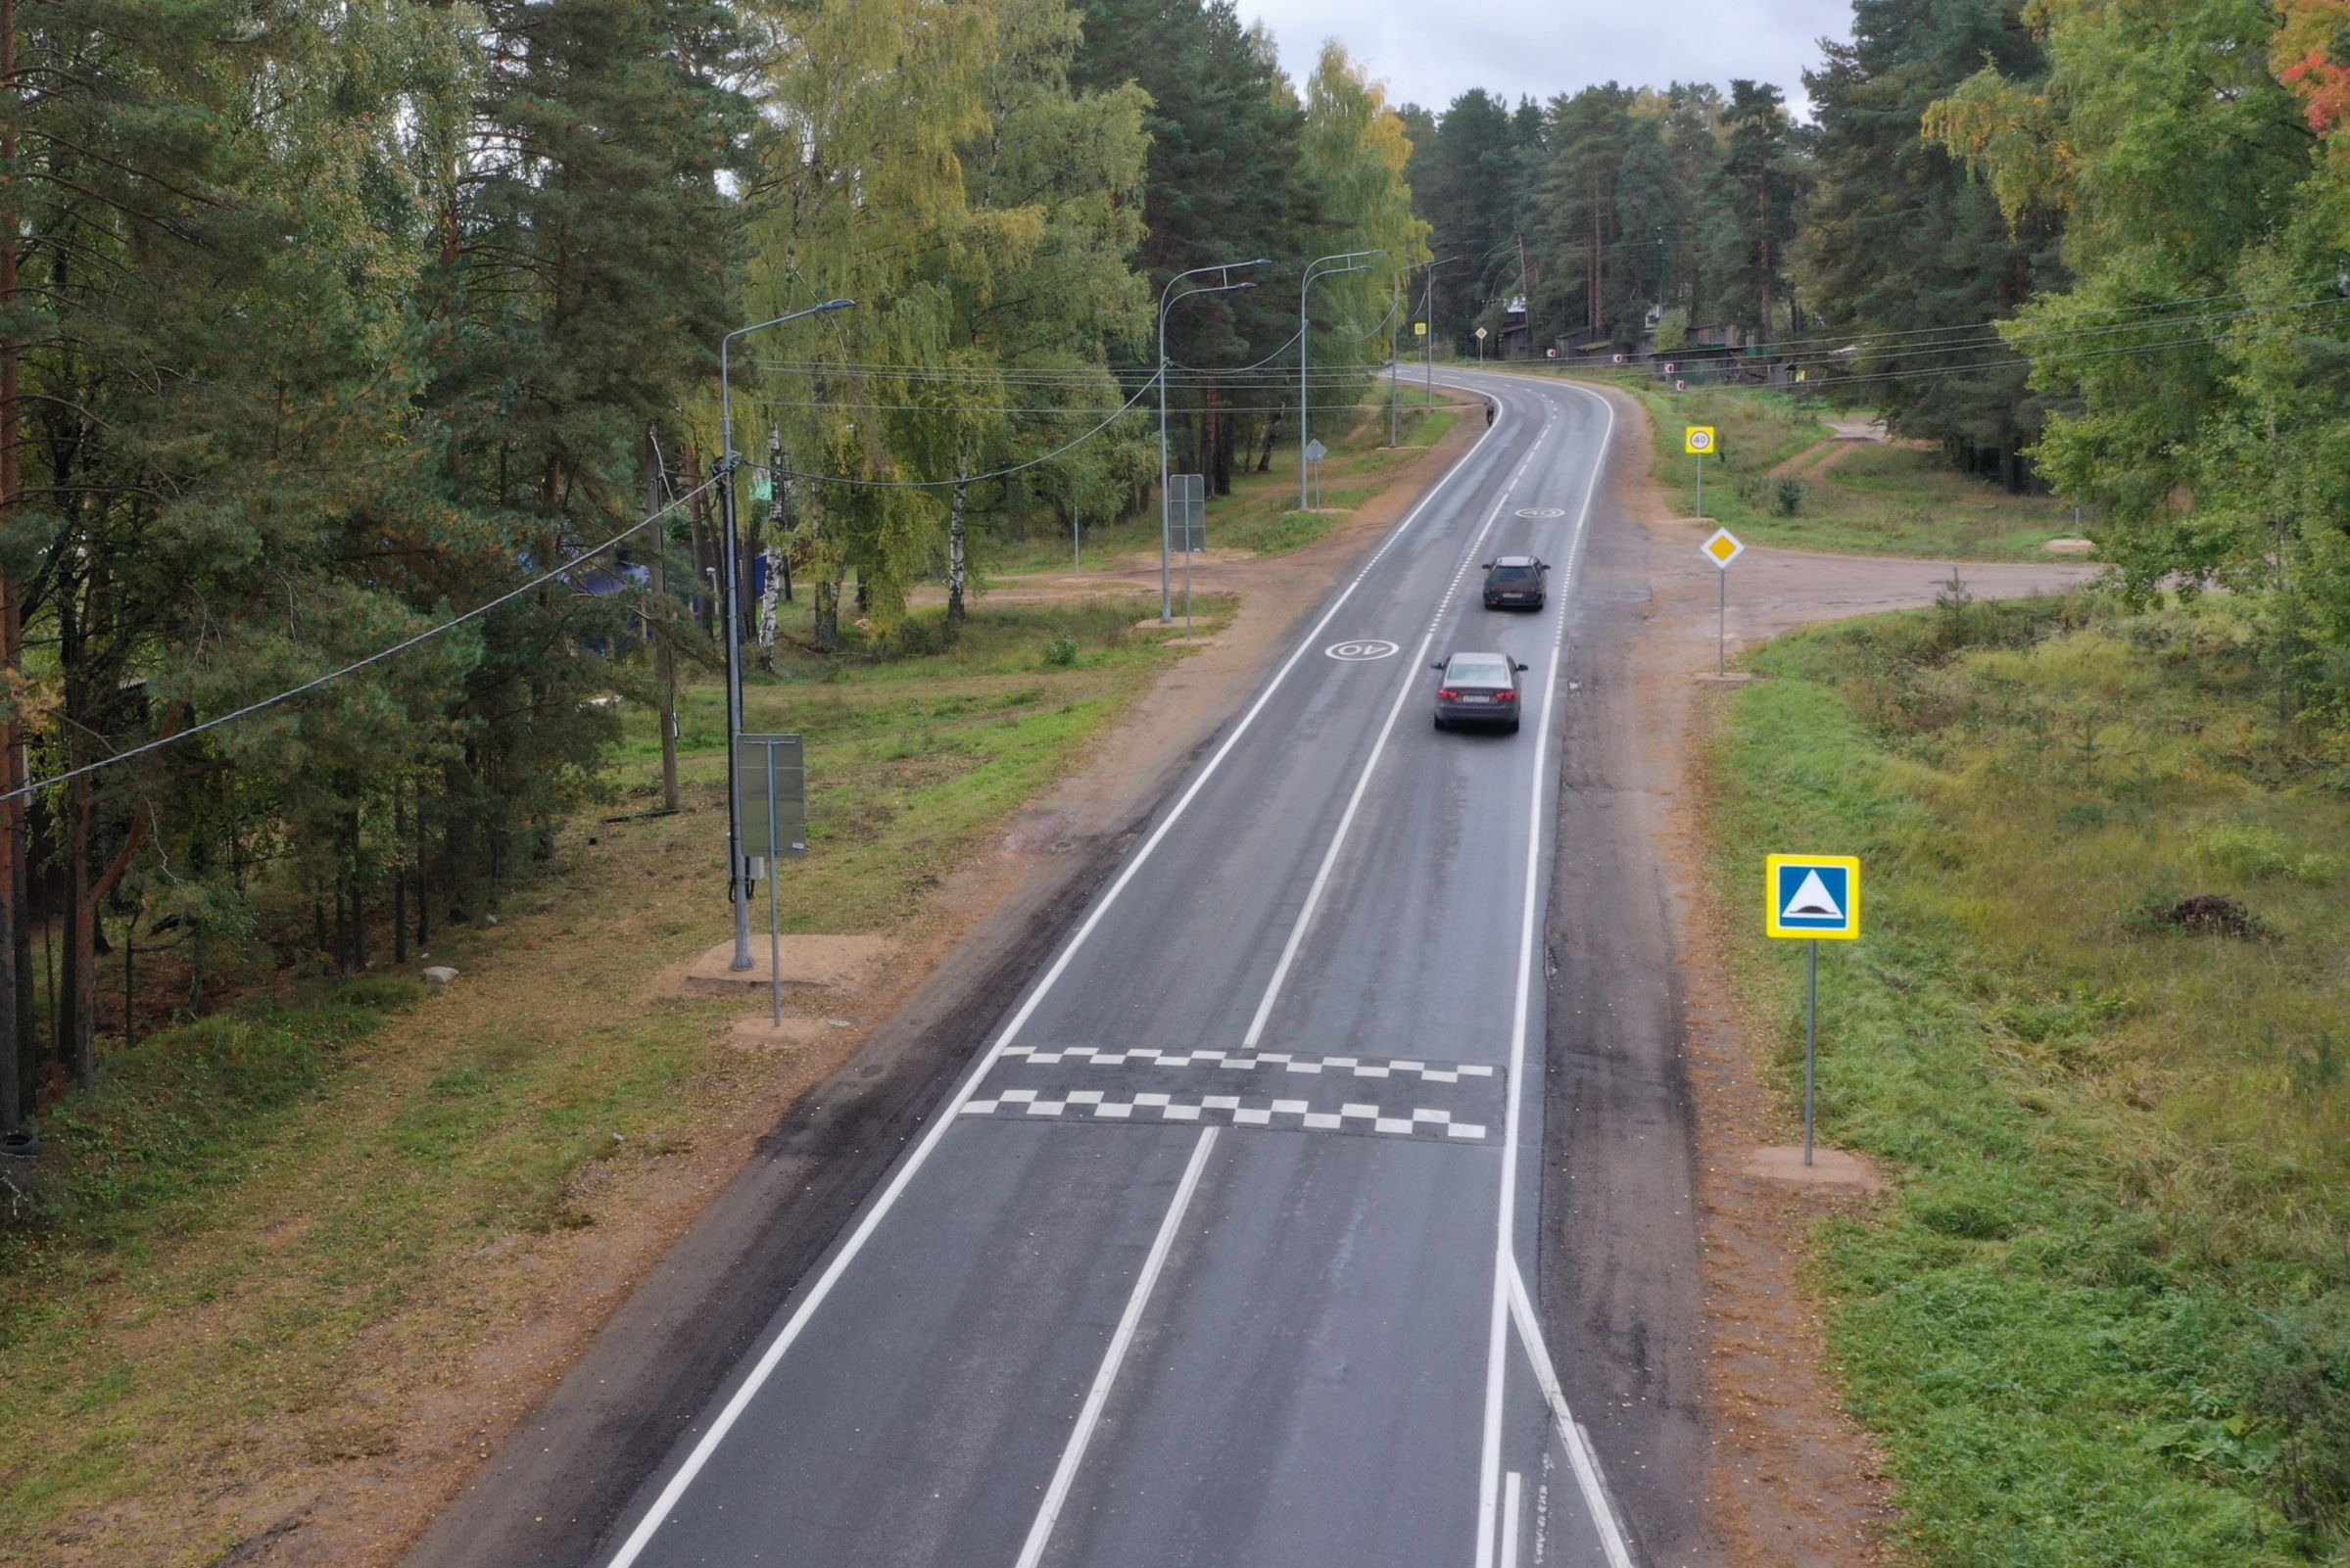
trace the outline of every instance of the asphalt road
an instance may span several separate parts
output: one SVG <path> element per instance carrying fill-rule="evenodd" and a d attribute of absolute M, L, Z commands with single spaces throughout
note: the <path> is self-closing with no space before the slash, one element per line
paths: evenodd
<path fill-rule="evenodd" d="M 1675 1289 L 1672 1237 L 1619 1236 L 1590 1198 L 1638 1168 L 1608 1159 L 1573 1188 L 1557 1075 L 1670 1119 L 1677 1079 L 1657 1050 L 1676 1004 L 1656 974 L 1658 906 L 1629 848 L 1559 847 L 1561 736 L 1591 723 L 1568 685 L 1609 604 L 1583 605 L 1584 560 L 1608 526 L 1605 459 L 1616 416 L 1600 395 L 1564 385 L 1461 375 L 1499 401 L 1497 422 L 1343 588 L 1170 798 L 1008 1017 L 972 1020 L 987 1047 L 583 1559 L 587 1565 L 1616 1565 L 1644 1559 L 1609 1482 L 1620 1455 L 1670 1521 L 1685 1514 L 1692 1406 L 1650 1369 L 1641 1291 Z M 1497 648 L 1529 665 L 1520 734 L 1436 733 L 1429 662 L 1459 648 Z M 1551 560 L 1551 604 L 1539 615 L 1483 611 L 1476 563 L 1505 551 Z M 1603 974 L 1557 974 L 1562 931 L 1615 925 L 1640 989 L 1627 1012 Z M 1628 876 L 1647 911 L 1570 906 L 1585 872 Z M 1559 1002 L 1616 1021 L 1555 1030 Z M 1614 1404 L 1587 1427 L 1583 1398 Z"/>

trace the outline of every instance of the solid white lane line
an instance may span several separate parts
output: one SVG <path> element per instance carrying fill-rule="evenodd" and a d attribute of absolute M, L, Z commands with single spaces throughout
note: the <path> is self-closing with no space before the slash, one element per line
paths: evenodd
<path fill-rule="evenodd" d="M 1017 1568 L 1034 1568 L 1040 1560 L 1156 1282 L 1162 1270 L 1220 1129 L 1209 1125 L 1201 1134 L 1092 1383 L 1017 1562 Z"/>
<path fill-rule="evenodd" d="M 1568 1407 L 1520 1271 L 1513 1264 L 1509 1275 L 1510 1306 L 1520 1336 L 1564 1447 L 1587 1511 L 1598 1531 L 1609 1568 L 1633 1568 L 1625 1534 L 1602 1480 L 1598 1459 Z"/>
<path fill-rule="evenodd" d="M 1501 1568 L 1517 1568 L 1522 1506 L 1522 1475 L 1516 1471 L 1510 1471 L 1506 1478 L 1504 1512 L 1504 1530 L 1501 1545 Z"/>
<path fill-rule="evenodd" d="M 1599 474 L 1605 466 L 1614 423 L 1613 404 L 1588 392 L 1607 413 L 1569 542 L 1556 614 L 1557 630 L 1545 674 L 1542 716 L 1537 740 L 1538 763 L 1528 800 L 1529 828 L 1519 948 L 1519 970 L 1513 1013 L 1497 1222 L 1474 1568 L 1488 1568 L 1494 1562 L 1507 1349 L 1508 1280 L 1514 1271 L 1514 1215 L 1525 1056 L 1543 890 L 1540 885 L 1545 784 L 1566 621 Z"/>
<path fill-rule="evenodd" d="M 1257 1047 L 1330 879 L 1353 823 L 1403 707 L 1424 675 L 1426 655 L 1469 567 L 1476 558 L 1528 465 L 1549 439 L 1548 422 L 1498 494 L 1493 505 L 1465 551 L 1398 688 L 1397 693 L 1370 752 L 1365 762 L 1242 1042 L 1244 1050 Z"/>
<path fill-rule="evenodd" d="M 786 1325 L 721 1410 L 610 1561 L 607 1568 L 630 1568 L 780 1362 L 942 1137 L 1003 1051 L 1070 965 L 1081 945 L 1239 742 L 1305 655 L 1314 647 L 1378 560 L 1470 466 L 1472 458 L 1507 421 L 1498 418 L 1422 497 L 1304 637 L 1208 762 L 1080 925 L 1037 985 L 976 1065 L 792 1312 Z"/>

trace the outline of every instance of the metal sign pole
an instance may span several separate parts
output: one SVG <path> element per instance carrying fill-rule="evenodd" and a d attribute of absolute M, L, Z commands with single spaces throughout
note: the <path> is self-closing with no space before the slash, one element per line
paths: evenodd
<path fill-rule="evenodd" d="M 1073 572 L 1081 576 L 1081 514 L 1078 508 L 1073 505 L 1073 555 L 1074 561 Z"/>
<path fill-rule="evenodd" d="M 1725 565 L 1717 571 L 1717 676 L 1726 673 L 1726 582 L 1728 569 Z"/>
<path fill-rule="evenodd" d="M 776 770 L 776 746 L 766 747 L 767 773 L 770 912 L 771 918 L 770 954 L 772 1013 L 773 1022 L 780 1027 L 782 1019 L 780 962 L 780 864 L 782 841 L 780 831 Z"/>
<path fill-rule="evenodd" d="M 1187 531 L 1185 558 L 1185 636 L 1187 640 L 1193 635 L 1192 620 L 1192 591 L 1191 562 L 1194 551 L 1191 547 L 1192 539 Z"/>
<path fill-rule="evenodd" d="M 1702 452 L 1695 457 L 1697 471 L 1696 488 L 1696 515 L 1701 519 L 1704 516 L 1703 502 L 1703 480 L 1704 456 Z"/>
<path fill-rule="evenodd" d="M 1818 954 L 1818 940 L 1814 938 L 1806 942 L 1808 950 L 1807 1015 L 1805 1069 L 1804 1134 L 1804 1164 L 1808 1167 L 1813 1164 L 1815 1085 Z"/>

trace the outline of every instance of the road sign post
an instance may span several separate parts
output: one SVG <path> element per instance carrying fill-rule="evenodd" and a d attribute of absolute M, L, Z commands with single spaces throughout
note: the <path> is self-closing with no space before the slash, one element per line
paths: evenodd
<path fill-rule="evenodd" d="M 1314 510 L 1322 509 L 1322 499 L 1321 466 L 1327 455 L 1327 448 L 1320 440 L 1315 439 L 1309 442 L 1303 451 L 1311 472 L 1311 505 Z"/>
<path fill-rule="evenodd" d="M 770 955 L 773 1022 L 781 1024 L 779 860 L 803 856 L 806 851 L 804 747 L 799 735 L 741 735 L 737 736 L 737 776 L 742 780 L 744 796 L 744 861 L 762 863 L 770 882 Z"/>
<path fill-rule="evenodd" d="M 1685 428 L 1685 452 L 1697 458 L 1696 515 L 1702 519 L 1704 515 L 1703 507 L 1703 480 L 1704 459 L 1716 450 L 1716 432 L 1714 427 L 1694 425 Z"/>
<path fill-rule="evenodd" d="M 1743 550 L 1743 544 L 1726 529 L 1717 529 L 1701 547 L 1703 553 L 1717 565 L 1717 676 L 1726 673 L 1726 586 L 1728 569 L 1731 563 Z"/>
<path fill-rule="evenodd" d="M 1861 862 L 1856 856 L 1775 854 L 1766 857 L 1766 934 L 1773 939 L 1805 939 L 1808 948 L 1804 1115 L 1804 1164 L 1813 1164 L 1815 1110 L 1818 993 L 1818 943 L 1822 940 L 1857 940 L 1861 933 Z"/>
<path fill-rule="evenodd" d="M 1483 326 L 1479 326 L 1475 330 L 1474 335 L 1478 344 L 1480 368 L 1485 359 L 1485 344 L 1488 337 L 1488 329 Z"/>

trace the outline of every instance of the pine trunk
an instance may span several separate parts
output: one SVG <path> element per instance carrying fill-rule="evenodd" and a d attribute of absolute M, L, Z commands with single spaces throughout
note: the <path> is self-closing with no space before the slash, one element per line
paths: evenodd
<path fill-rule="evenodd" d="M 346 814 L 347 864 L 346 875 L 348 886 L 350 968 L 354 973 L 363 973 L 367 966 L 366 950 L 365 908 L 361 883 L 361 829 L 360 813 L 355 809 Z"/>
<path fill-rule="evenodd" d="M 407 924 L 408 879 L 408 820 L 405 791 L 396 782 L 393 788 L 394 826 L 393 931 L 395 948 L 394 959 L 395 966 L 406 966 L 408 956 L 408 939 Z"/>
<path fill-rule="evenodd" d="M 0 799 L 0 1131 L 15 1131 L 22 1123 L 29 1075 L 29 986 L 25 984 L 26 908 L 22 896 L 26 879 L 23 801 L 12 797 Z M 6 536 L 16 523 L 20 483 L 18 448 L 20 351 L 12 334 L 0 342 L 0 536 Z M 14 208 L 15 181 L 0 179 L 0 312 L 15 310 L 19 273 L 19 220 Z M 0 682 L 14 689 L 21 663 L 21 609 L 15 583 L 0 569 Z M 12 698 L 0 713 L 0 796 L 24 784 L 22 734 Z M 17 94 L 14 0 L 0 0 L 0 82 Z M 16 114 L 0 115 L 0 169 L 17 166 Z"/>
<path fill-rule="evenodd" d="M 87 873 L 95 809 L 91 782 L 86 776 L 69 784 L 66 910 L 67 942 L 64 957 L 63 996 L 64 1012 L 60 1022 L 60 1040 L 66 1055 L 68 1070 L 76 1088 L 88 1094 L 96 1085 L 94 1014 L 96 989 L 96 928 L 97 901 Z"/>

